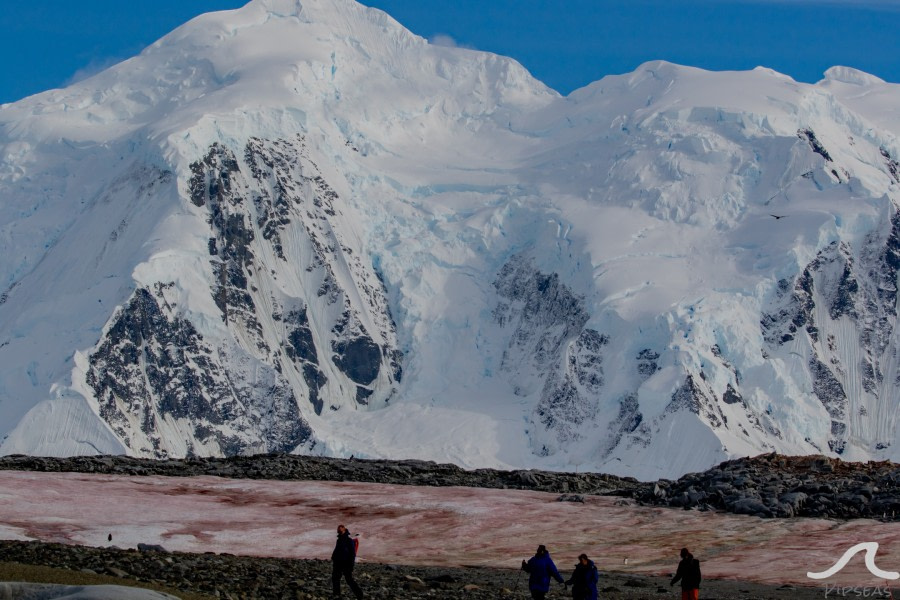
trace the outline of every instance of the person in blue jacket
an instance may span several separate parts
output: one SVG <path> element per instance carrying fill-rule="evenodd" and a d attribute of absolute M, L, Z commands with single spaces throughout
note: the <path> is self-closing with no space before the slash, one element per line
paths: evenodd
<path fill-rule="evenodd" d="M 550 589 L 550 581 L 551 577 L 557 580 L 559 583 L 564 585 L 564 580 L 557 569 L 544 545 L 539 545 L 535 555 L 527 561 L 522 561 L 522 569 L 529 574 L 529 587 L 533 600 L 543 600 Z"/>
<path fill-rule="evenodd" d="M 570 578 L 566 583 L 572 586 L 572 596 L 574 600 L 598 600 L 598 591 L 597 587 L 599 578 L 598 570 L 594 562 L 589 559 L 585 553 L 578 556 L 579 562 L 575 565 L 575 570 Z"/>

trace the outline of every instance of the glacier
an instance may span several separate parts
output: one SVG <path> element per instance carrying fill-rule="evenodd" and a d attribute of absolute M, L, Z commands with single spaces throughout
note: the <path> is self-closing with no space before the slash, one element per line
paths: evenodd
<path fill-rule="evenodd" d="M 900 385 L 897 272 L 900 262 L 900 87 L 848 67 L 832 67 L 817 84 L 805 84 L 763 67 L 743 72 L 711 72 L 656 60 L 561 97 L 511 59 L 473 50 L 431 45 L 382 12 L 348 0 L 252 0 L 242 9 L 201 15 L 128 60 L 89 79 L 0 107 L 0 454 L 55 455 L 110 453 L 162 458 L 272 452 L 443 460 L 469 467 L 585 469 L 650 479 L 700 470 L 731 457 L 770 452 L 835 455 L 850 460 L 898 460 Z"/>

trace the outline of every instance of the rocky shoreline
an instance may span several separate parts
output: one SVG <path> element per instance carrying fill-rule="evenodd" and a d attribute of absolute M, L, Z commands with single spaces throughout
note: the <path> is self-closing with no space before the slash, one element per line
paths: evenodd
<path fill-rule="evenodd" d="M 632 478 L 595 473 L 568 473 L 533 470 L 506 471 L 491 469 L 465 470 L 455 465 L 413 460 L 378 460 L 344 459 L 276 454 L 250 456 L 158 460 L 113 456 L 95 456 L 60 458 L 13 456 L 0 457 L 0 469 L 48 472 L 73 472 L 139 476 L 211 476 L 249 479 L 347 481 L 423 486 L 451 486 L 542 491 L 564 495 L 561 499 L 577 501 L 584 494 L 628 497 L 642 504 L 700 510 L 715 510 L 767 518 L 809 517 L 842 519 L 871 518 L 890 522 L 900 520 L 900 464 L 888 462 L 851 463 L 820 456 L 793 457 L 771 454 L 728 461 L 701 473 L 688 474 L 675 481 L 640 482 Z"/>
<path fill-rule="evenodd" d="M 330 580 L 331 566 L 329 561 L 246 557 L 223 554 L 196 554 L 99 548 L 34 542 L 0 541 L 0 564 L 20 564 L 49 566 L 81 574 L 106 575 L 121 579 L 122 583 L 153 584 L 201 598 L 288 600 L 325 600 L 331 598 Z M 355 576 L 368 598 L 406 600 L 445 599 L 474 600 L 502 598 L 524 599 L 529 597 L 526 576 L 517 570 L 474 567 L 451 568 L 363 563 L 357 565 Z M 777 587 L 734 581 L 712 580 L 702 582 L 703 597 L 724 600 L 771 600 L 789 599 L 808 600 L 822 598 L 823 588 L 784 586 Z M 654 577 L 606 572 L 601 569 L 601 598 L 637 600 L 675 597 L 677 590 L 669 585 L 669 577 Z M 555 585 L 547 599 L 571 597 L 562 587 Z M 567 565 L 559 565 L 565 578 L 571 573 Z"/>

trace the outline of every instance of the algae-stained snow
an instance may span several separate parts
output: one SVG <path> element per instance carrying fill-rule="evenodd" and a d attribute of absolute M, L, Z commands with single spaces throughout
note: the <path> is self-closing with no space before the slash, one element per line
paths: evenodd
<path fill-rule="evenodd" d="M 445 460 L 468 466 L 587 468 L 650 478 L 698 470 L 731 456 L 764 452 L 825 453 L 851 459 L 897 459 L 900 364 L 897 325 L 897 269 L 900 263 L 899 86 L 838 66 L 813 86 L 767 70 L 715 73 L 656 61 L 561 97 L 508 58 L 468 50 L 431 46 L 381 12 L 347 0 L 254 0 L 240 10 L 201 15 L 127 62 L 68 88 L 48 91 L 0 109 L 0 452 L 40 454 L 119 453 L 156 457 L 278 451 Z"/>
<path fill-rule="evenodd" d="M 636 506 L 612 497 L 586 496 L 583 502 L 559 502 L 557 494 L 517 490 L 405 486 L 350 482 L 231 480 L 214 477 L 135 477 L 69 473 L 0 472 L 4 501 L 0 506 L 0 533 L 4 538 L 99 546 L 108 545 L 131 549 L 140 544 L 157 544 L 172 552 L 221 552 L 249 556 L 328 559 L 334 547 L 334 527 L 343 522 L 360 540 L 359 562 L 445 566 L 468 565 L 515 568 L 541 544 L 547 545 L 560 569 L 568 569 L 582 551 L 596 558 L 601 570 L 670 576 L 677 562 L 679 549 L 689 543 L 692 552 L 703 559 L 703 577 L 742 580 L 770 584 L 883 586 L 886 582 L 873 577 L 859 555 L 837 574 L 824 581 L 811 580 L 806 574 L 828 570 L 847 549 L 862 541 L 879 543 L 876 563 L 880 569 L 895 571 L 900 559 L 900 524 L 863 519 L 839 523 L 825 519 L 761 519 L 757 517 Z"/>

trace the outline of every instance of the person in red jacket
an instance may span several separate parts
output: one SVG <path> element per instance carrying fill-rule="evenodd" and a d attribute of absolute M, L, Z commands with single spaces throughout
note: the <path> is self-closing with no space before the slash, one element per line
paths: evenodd
<path fill-rule="evenodd" d="M 699 596 L 699 588 L 701 580 L 701 576 L 699 560 L 695 559 L 687 548 L 682 548 L 680 552 L 681 560 L 678 565 L 676 573 L 672 580 L 670 585 L 675 585 L 680 579 L 682 591 L 682 600 L 698 600 Z"/>
<path fill-rule="evenodd" d="M 340 582 L 342 576 L 357 599 L 361 600 L 363 596 L 361 589 L 354 579 L 352 574 L 355 563 L 356 553 L 355 543 L 346 527 L 342 524 L 337 527 L 337 538 L 336 545 L 331 557 L 333 564 L 332 580 L 333 592 L 333 597 L 341 598 Z"/>

